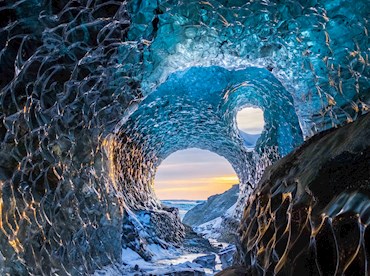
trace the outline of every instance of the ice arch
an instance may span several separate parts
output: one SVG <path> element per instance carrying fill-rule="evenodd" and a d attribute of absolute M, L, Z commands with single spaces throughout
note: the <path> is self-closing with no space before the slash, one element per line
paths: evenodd
<path fill-rule="evenodd" d="M 216 66 L 210 67 L 194 67 L 187 70 L 174 73 L 161 85 L 144 99 L 127 120 L 119 125 L 114 138 L 113 162 L 114 176 L 124 192 L 125 201 L 128 206 L 135 210 L 155 208 L 158 204 L 152 188 L 152 184 L 156 169 L 165 158 L 176 151 L 194 147 L 211 151 L 227 159 L 235 170 L 241 182 L 241 193 L 252 186 L 255 181 L 253 167 L 255 161 L 253 157 L 267 148 L 276 147 L 280 155 L 285 155 L 297 146 L 303 140 L 292 98 L 277 79 L 266 69 L 252 67 L 241 70 L 229 70 Z M 248 105 L 258 106 L 264 111 L 265 127 L 257 143 L 256 152 L 249 152 L 244 145 L 236 125 L 236 112 L 242 107 Z"/>
<path fill-rule="evenodd" d="M 129 4 L 129 9 L 132 13 L 132 26 L 127 36 L 132 40 L 145 40 L 149 47 L 144 53 L 144 63 L 145 67 L 142 83 L 144 93 L 166 80 L 169 74 L 195 66 L 220 66 L 230 69 L 254 66 L 269 69 L 283 84 L 294 98 L 300 123 L 305 137 L 309 137 L 318 132 L 355 120 L 357 116 L 369 111 L 369 92 L 368 50 L 369 9 L 365 1 L 281 1 L 231 1 L 227 0 L 209 1 L 134 1 Z"/>

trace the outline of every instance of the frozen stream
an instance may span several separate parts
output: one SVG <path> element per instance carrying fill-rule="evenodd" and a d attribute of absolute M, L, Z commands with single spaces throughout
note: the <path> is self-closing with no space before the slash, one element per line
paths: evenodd
<path fill-rule="evenodd" d="M 173 248 L 166 250 L 157 245 L 149 245 L 150 250 L 154 255 L 153 260 L 148 262 L 144 260 L 135 252 L 130 249 L 123 249 L 122 254 L 123 262 L 125 263 L 108 266 L 94 273 L 95 276 L 138 275 L 167 275 L 173 273 L 181 273 L 192 272 L 196 275 L 213 275 L 222 269 L 221 259 L 219 255 L 215 253 L 186 253 L 181 250 Z M 197 258 L 209 256 L 214 254 L 215 258 L 215 266 L 213 269 L 209 267 L 205 267 L 200 264 L 194 262 Z M 210 241 L 211 243 L 215 243 L 222 246 L 221 250 L 226 248 L 229 245 L 224 243 L 219 243 L 215 241 Z"/>
<path fill-rule="evenodd" d="M 222 265 L 220 257 L 217 253 L 184 253 L 186 254 L 181 254 L 172 258 L 162 259 L 157 260 L 155 263 L 159 265 L 171 266 L 172 265 L 174 266 L 183 264 L 188 262 L 192 262 L 196 259 L 203 256 L 208 256 L 212 254 L 215 255 L 215 265 L 214 269 L 203 267 L 204 271 L 207 275 L 213 275 L 217 272 L 222 270 Z M 225 243 L 219 242 L 213 239 L 209 239 L 211 245 L 220 250 L 222 250 L 229 246 L 229 244 Z"/>

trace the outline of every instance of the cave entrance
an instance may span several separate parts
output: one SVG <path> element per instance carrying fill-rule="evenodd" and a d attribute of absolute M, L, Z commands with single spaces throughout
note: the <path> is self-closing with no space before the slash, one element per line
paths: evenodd
<path fill-rule="evenodd" d="M 225 220 L 233 220 L 239 196 L 239 179 L 231 164 L 223 157 L 208 150 L 203 150 L 196 148 L 189 148 L 185 150 L 179 150 L 169 155 L 158 167 L 154 182 L 154 187 L 156 195 L 160 199 L 163 206 L 177 208 L 185 230 L 185 239 L 182 245 L 184 252 L 198 253 L 192 256 L 194 262 L 197 262 L 195 255 L 204 267 L 210 266 L 216 269 L 217 266 L 226 266 L 231 265 L 226 260 L 232 260 L 232 255 L 235 250 L 235 233 L 227 233 Z"/>
<path fill-rule="evenodd" d="M 220 220 L 222 216 L 229 215 L 231 216 L 235 208 L 239 194 L 239 179 L 231 165 L 226 159 L 217 154 L 207 150 L 203 150 L 194 148 L 176 151 L 165 159 L 158 168 L 155 178 L 154 185 L 155 191 L 157 196 L 165 206 L 178 208 L 180 217 L 184 223 L 190 226 L 202 235 L 206 234 L 201 229 L 208 224 Z M 212 230 L 214 235 L 210 235 L 211 238 L 216 238 L 219 229 L 215 228 L 207 230 Z"/>
<path fill-rule="evenodd" d="M 169 155 L 177 151 L 194 147 L 210 151 L 226 158 L 230 163 L 238 176 L 242 186 L 243 194 L 248 194 L 257 182 L 260 173 L 255 173 L 259 156 L 268 152 L 273 158 L 286 155 L 302 141 L 302 136 L 292 98 L 289 93 L 274 76 L 267 70 L 262 68 L 250 67 L 240 70 L 230 70 L 216 66 L 208 67 L 193 67 L 172 74 L 143 100 L 140 104 L 117 125 L 114 137 L 114 145 L 111 158 L 114 162 L 113 172 L 118 189 L 121 189 L 126 206 L 134 210 L 161 208 L 155 195 L 153 182 L 157 168 Z M 243 107 L 258 107 L 264 111 L 264 128 L 253 152 L 247 148 L 240 134 L 236 120 L 237 114 Z M 272 155 L 270 151 L 277 154 Z"/>
<path fill-rule="evenodd" d="M 163 160 L 157 169 L 154 181 L 154 191 L 164 207 L 176 208 L 183 224 L 185 236 L 182 245 L 183 259 L 189 258 L 193 262 L 201 264 L 204 269 L 210 268 L 208 273 L 212 274 L 224 267 L 231 265 L 233 254 L 235 250 L 235 237 L 225 230 L 225 220 L 233 220 L 239 196 L 239 179 L 231 164 L 223 157 L 211 151 L 194 148 L 176 151 Z M 168 264 L 176 264 L 171 260 L 167 260 Z"/>
<path fill-rule="evenodd" d="M 183 150 L 179 150 L 167 157 L 159 166 L 155 177 L 154 186 L 157 197 L 161 200 L 205 200 L 210 196 L 221 193 L 229 189 L 234 185 L 239 183 L 239 179 L 231 165 L 226 159 L 211 151 L 194 148 Z"/>
<path fill-rule="evenodd" d="M 210 151 L 193 148 L 190 149 L 182 150 L 175 152 L 165 159 L 158 168 L 155 179 L 154 186 L 156 194 L 163 204 L 170 207 L 175 207 L 179 209 L 179 214 L 182 219 L 189 210 L 198 205 L 200 217 L 196 220 L 190 220 L 190 226 L 194 227 L 215 218 L 217 214 L 222 215 L 237 202 L 239 188 L 238 190 L 239 179 L 231 165 L 226 159 Z M 218 208 L 214 215 L 206 214 L 209 210 L 202 208 L 202 204 L 210 197 L 219 194 L 223 194 L 230 197 L 227 202 L 225 201 L 223 205 Z"/>

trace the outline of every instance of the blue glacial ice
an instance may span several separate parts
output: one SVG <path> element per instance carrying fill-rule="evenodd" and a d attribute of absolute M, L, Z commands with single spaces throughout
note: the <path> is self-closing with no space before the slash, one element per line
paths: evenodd
<path fill-rule="evenodd" d="M 244 207 L 245 200 L 254 188 L 266 166 L 291 152 L 316 133 L 354 121 L 370 109 L 369 30 L 369 1 L 319 0 L 247 1 L 235 0 L 183 1 L 177 0 L 107 1 L 95 0 L 27 1 L 4 1 L 0 5 L 0 274 L 23 275 L 29 274 L 48 275 L 53 273 L 78 275 L 88 273 L 122 259 L 122 248 L 134 251 L 147 261 L 152 257 L 148 248 L 152 243 L 163 247 L 180 246 L 184 238 L 184 228 L 175 210 L 163 207 L 155 196 L 152 185 L 156 169 L 163 159 L 177 150 L 194 147 L 210 150 L 226 158 L 238 174 L 241 184 L 241 194 L 236 219 Z M 253 153 L 245 148 L 235 123 L 236 112 L 246 106 L 260 107 L 264 112 L 265 128 Z M 148 218 L 147 224 L 139 219 L 143 217 Z"/>

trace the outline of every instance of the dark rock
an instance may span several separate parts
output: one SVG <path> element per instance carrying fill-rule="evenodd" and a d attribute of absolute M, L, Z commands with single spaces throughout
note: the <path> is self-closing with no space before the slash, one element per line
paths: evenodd
<path fill-rule="evenodd" d="M 299 148 L 267 169 L 253 194 L 249 198 L 240 226 L 241 242 L 236 262 L 253 268 L 261 275 L 268 271 L 283 275 L 332 275 L 336 274 L 365 275 L 367 262 L 363 252 L 369 252 L 370 192 L 370 114 L 361 117 L 356 121 L 343 127 L 318 134 L 307 141 Z M 357 248 L 364 248 L 360 253 Z"/>
<path fill-rule="evenodd" d="M 235 245 L 230 245 L 225 248 L 220 250 L 218 254 L 220 258 L 222 265 L 222 269 L 225 269 L 229 267 L 233 264 L 233 257 L 236 251 L 236 249 Z"/>
<path fill-rule="evenodd" d="M 203 238 L 202 236 L 193 231 L 193 230 L 190 226 L 186 225 L 184 225 L 185 233 L 185 238 L 183 244 L 183 246 L 187 252 L 196 253 L 212 252 L 216 252 L 216 249 L 212 247 L 208 239 Z"/>
<path fill-rule="evenodd" d="M 153 271 L 150 272 L 149 275 L 162 276 L 164 275 L 169 276 L 202 276 L 206 275 L 202 267 L 198 264 L 189 262 L 186 262 L 181 264 L 170 266 L 166 268 L 160 269 Z"/>
<path fill-rule="evenodd" d="M 214 269 L 216 264 L 216 256 L 214 254 L 210 254 L 210 255 L 201 256 L 196 258 L 193 262 L 198 264 L 205 268 Z"/>
<path fill-rule="evenodd" d="M 232 266 L 216 274 L 215 276 L 254 276 L 259 274 L 254 273 L 250 267 L 242 266 Z"/>

